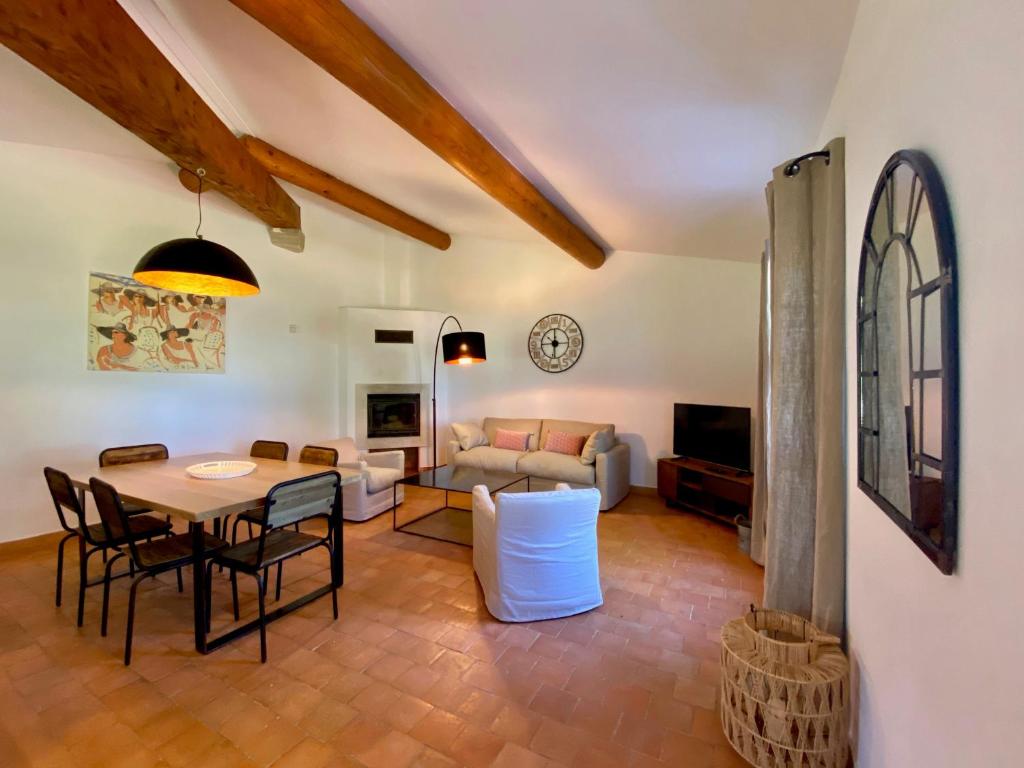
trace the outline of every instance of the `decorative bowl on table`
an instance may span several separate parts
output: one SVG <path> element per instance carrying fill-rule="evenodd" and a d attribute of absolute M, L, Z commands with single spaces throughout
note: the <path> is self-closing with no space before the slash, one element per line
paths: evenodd
<path fill-rule="evenodd" d="M 215 480 L 229 479 L 247 475 L 255 470 L 257 466 L 254 462 L 230 460 L 228 461 L 217 461 L 200 463 L 189 466 L 185 470 L 187 474 L 196 479 Z"/>

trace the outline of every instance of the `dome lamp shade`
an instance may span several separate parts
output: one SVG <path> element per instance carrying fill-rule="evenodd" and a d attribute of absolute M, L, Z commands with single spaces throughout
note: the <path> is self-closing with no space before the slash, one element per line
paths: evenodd
<path fill-rule="evenodd" d="M 241 257 L 226 247 L 204 239 L 200 233 L 202 222 L 202 194 L 205 169 L 199 167 L 194 173 L 198 180 L 197 197 L 198 222 L 194 237 L 173 239 L 154 246 L 141 258 L 133 271 L 133 278 L 144 285 L 180 293 L 213 296 L 251 296 L 260 293 L 260 287 L 252 271 Z"/>
<path fill-rule="evenodd" d="M 243 259 L 226 247 L 199 237 L 188 237 L 169 240 L 153 247 L 140 259 L 133 272 L 133 278 L 143 284 L 180 293 L 190 293 L 213 296 L 248 296 L 258 294 L 260 290 L 256 277 Z"/>

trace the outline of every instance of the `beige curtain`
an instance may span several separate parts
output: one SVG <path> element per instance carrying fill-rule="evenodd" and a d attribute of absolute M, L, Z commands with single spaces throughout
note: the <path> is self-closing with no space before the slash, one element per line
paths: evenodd
<path fill-rule="evenodd" d="M 845 524 L 844 343 L 845 243 L 844 140 L 835 138 L 828 146 L 830 161 L 819 158 L 803 161 L 799 173 L 787 178 L 783 166 L 776 167 L 768 192 L 771 239 L 769 350 L 770 370 L 765 439 L 767 462 L 765 504 L 765 605 L 804 615 L 827 632 L 842 634 L 845 614 Z"/>
<path fill-rule="evenodd" d="M 768 240 L 762 255 L 758 376 L 758 395 L 754 418 L 754 479 L 751 521 L 751 559 L 764 566 L 767 499 L 767 480 L 770 470 L 767 449 L 767 435 L 770 430 L 771 366 L 770 354 L 771 282 L 771 241 Z M 770 184 L 768 190 L 769 210 L 772 204 Z"/>

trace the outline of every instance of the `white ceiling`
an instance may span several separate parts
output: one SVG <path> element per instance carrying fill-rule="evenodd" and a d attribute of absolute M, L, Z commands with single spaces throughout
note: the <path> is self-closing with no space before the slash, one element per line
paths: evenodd
<path fill-rule="evenodd" d="M 756 260 L 764 234 L 763 187 L 773 165 L 813 147 L 846 47 L 857 0 L 517 0 L 513 2 L 458 0 L 349 0 L 349 5 L 409 61 L 550 198 L 612 249 Z M 529 240 L 541 237 L 365 102 L 225 0 L 119 0 L 232 129 L 261 137 L 451 233 Z M 6 102 L 0 114 L 0 138 L 159 161 L 162 156 L 8 51 L 0 47 L 0 85 Z"/>

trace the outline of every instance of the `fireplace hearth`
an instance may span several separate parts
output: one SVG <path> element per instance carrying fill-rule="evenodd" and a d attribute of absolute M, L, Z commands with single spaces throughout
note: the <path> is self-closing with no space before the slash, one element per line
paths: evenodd
<path fill-rule="evenodd" d="M 420 393 L 392 393 L 380 394 L 372 393 L 367 395 L 367 438 L 417 437 L 420 435 Z"/>

